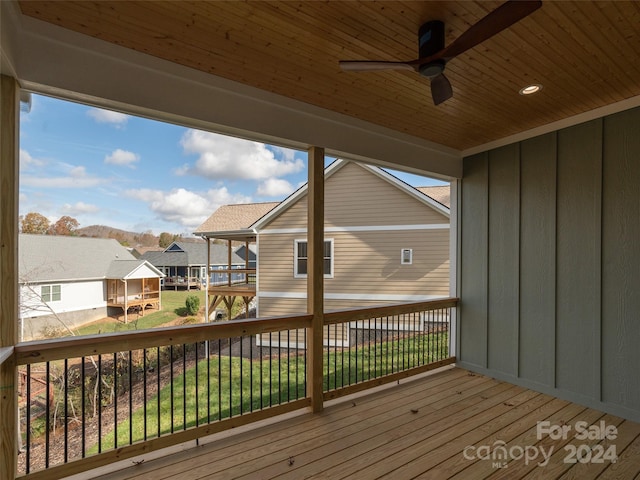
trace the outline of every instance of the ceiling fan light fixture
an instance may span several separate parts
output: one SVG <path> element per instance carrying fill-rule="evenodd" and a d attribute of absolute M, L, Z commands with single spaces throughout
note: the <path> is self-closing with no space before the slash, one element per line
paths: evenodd
<path fill-rule="evenodd" d="M 541 91 L 543 87 L 541 84 L 531 84 L 524 87 L 519 90 L 519 94 L 524 96 L 531 95 L 537 93 Z"/>
<path fill-rule="evenodd" d="M 420 65 L 419 69 L 419 73 L 423 76 L 432 79 L 443 73 L 445 68 L 445 61 L 441 60 L 437 60 L 428 64 Z"/>

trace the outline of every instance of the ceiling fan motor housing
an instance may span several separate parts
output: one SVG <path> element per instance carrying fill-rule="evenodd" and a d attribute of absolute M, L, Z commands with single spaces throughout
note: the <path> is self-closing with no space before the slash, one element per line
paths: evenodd
<path fill-rule="evenodd" d="M 419 32 L 419 58 L 423 58 L 431 56 L 440 51 L 444 48 L 445 34 L 444 25 L 443 21 L 435 20 L 427 22 L 420 27 Z M 425 77 L 432 78 L 439 75 L 444 71 L 445 65 L 445 60 L 438 60 L 433 62 L 419 66 L 419 73 Z"/>

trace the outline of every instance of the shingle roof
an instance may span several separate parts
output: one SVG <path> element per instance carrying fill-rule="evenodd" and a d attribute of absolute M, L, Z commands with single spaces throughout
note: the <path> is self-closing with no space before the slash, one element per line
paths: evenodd
<path fill-rule="evenodd" d="M 220 206 L 203 224 L 198 227 L 195 233 L 218 232 L 225 232 L 236 231 L 248 228 L 258 220 L 278 205 L 281 202 L 267 202 L 263 203 L 257 203 L 226 205 Z"/>
<path fill-rule="evenodd" d="M 104 279 L 113 261 L 118 259 L 135 260 L 134 256 L 114 239 L 102 239 L 81 237 L 19 234 L 19 272 L 20 282 L 62 281 L 92 279 Z"/>
<path fill-rule="evenodd" d="M 147 261 L 143 260 L 137 260 L 119 259 L 112 261 L 106 274 L 106 279 L 119 279 L 136 278 L 149 278 L 159 276 L 163 274 Z"/>
<path fill-rule="evenodd" d="M 446 207 L 450 209 L 450 188 L 447 184 L 446 186 L 437 186 L 417 187 L 417 190 L 425 194 Z"/>
<path fill-rule="evenodd" d="M 168 251 L 166 250 L 161 252 L 151 251 L 144 253 L 140 258 L 148 261 L 156 267 L 171 266 L 206 265 L 206 256 L 207 248 L 206 243 L 202 242 L 195 243 L 185 242 L 175 242 L 171 245 L 177 245 L 183 251 Z M 228 247 L 225 245 L 215 244 L 211 244 L 210 261 L 210 265 L 227 265 L 228 261 Z M 236 254 L 232 252 L 232 264 L 245 264 L 244 260 Z"/>

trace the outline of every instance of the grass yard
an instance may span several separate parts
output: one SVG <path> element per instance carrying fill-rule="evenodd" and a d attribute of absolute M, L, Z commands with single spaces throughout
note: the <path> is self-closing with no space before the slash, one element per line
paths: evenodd
<path fill-rule="evenodd" d="M 131 418 L 119 423 L 117 429 L 118 447 L 131 443 L 223 419 L 253 410 L 257 410 L 305 396 L 305 359 L 303 355 L 289 357 L 285 356 L 266 358 L 261 361 L 223 355 L 214 355 L 207 359 L 199 361 L 160 389 L 160 394 L 150 398 L 143 407 L 136 410 Z M 414 366 L 433 362 L 448 357 L 448 332 L 437 332 L 411 338 L 373 343 L 352 348 L 327 350 L 324 355 L 324 391 L 375 378 Z M 115 431 L 103 436 L 101 444 L 102 450 L 114 448 Z M 96 445 L 90 453 L 98 452 Z"/>
<path fill-rule="evenodd" d="M 201 321 L 201 317 L 195 317 L 192 322 L 187 321 L 188 317 L 185 305 L 185 300 L 188 295 L 195 295 L 199 297 L 201 308 L 204 307 L 205 293 L 203 290 L 181 291 L 171 291 L 167 290 L 161 292 L 162 309 L 159 311 L 151 311 L 142 316 L 135 314 L 129 315 L 129 323 L 110 317 L 84 326 L 77 329 L 79 335 L 87 335 L 103 333 L 120 332 L 153 328 L 170 323 L 174 322 L 178 319 L 184 319 L 186 323 L 196 323 Z"/>

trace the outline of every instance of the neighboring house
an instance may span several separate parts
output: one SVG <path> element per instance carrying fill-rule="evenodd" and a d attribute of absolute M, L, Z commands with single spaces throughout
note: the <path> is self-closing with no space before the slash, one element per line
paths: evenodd
<path fill-rule="evenodd" d="M 127 311 L 132 308 L 143 311 L 149 306 L 160 307 L 159 283 L 162 273 L 146 261 L 137 259 L 115 240 L 79 237 L 19 234 L 19 265 L 21 336 L 22 340 L 34 339 L 61 329 L 71 329 L 112 314 L 123 314 L 127 321 Z"/>
<path fill-rule="evenodd" d="M 207 246 L 206 242 L 174 242 L 162 251 L 148 251 L 142 254 L 140 258 L 148 261 L 166 275 L 162 285 L 164 289 L 181 289 L 202 288 L 206 281 L 207 257 Z M 226 283 L 228 279 L 227 269 L 229 264 L 229 252 L 226 245 L 210 244 L 210 250 L 209 267 L 211 272 L 210 283 L 215 284 Z M 231 269 L 240 269 L 245 267 L 245 260 L 231 251 Z M 232 280 L 242 278 L 242 274 L 232 274 Z"/>
<path fill-rule="evenodd" d="M 427 300 L 449 296 L 450 283 L 449 260 L 449 187 L 413 188 L 380 168 L 339 160 L 328 167 L 325 174 L 325 310 L 330 310 Z M 284 201 L 257 217 L 246 214 L 245 225 L 235 224 L 234 231 L 216 230 L 215 218 L 221 219 L 221 207 L 195 233 L 207 238 L 214 238 L 255 239 L 257 247 L 257 316 L 264 317 L 306 312 L 307 190 L 305 185 Z M 238 214 L 242 206 L 233 206 Z M 211 293 L 225 294 L 218 289 Z"/>

